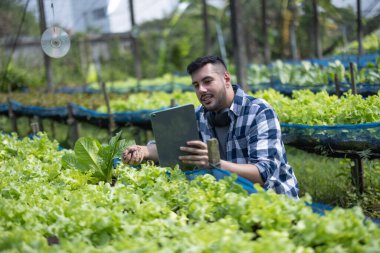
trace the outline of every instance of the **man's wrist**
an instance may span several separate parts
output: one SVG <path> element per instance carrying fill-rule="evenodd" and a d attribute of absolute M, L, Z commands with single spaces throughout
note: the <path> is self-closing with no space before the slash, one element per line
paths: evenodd
<path fill-rule="evenodd" d="M 143 146 L 144 161 L 145 160 L 152 160 L 151 153 L 152 155 L 152 153 L 151 149 L 154 148 L 155 144 L 148 144 L 147 146 Z"/>

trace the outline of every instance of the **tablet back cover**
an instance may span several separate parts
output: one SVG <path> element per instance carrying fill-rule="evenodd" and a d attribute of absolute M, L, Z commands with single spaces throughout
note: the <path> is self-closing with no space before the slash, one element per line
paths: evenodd
<path fill-rule="evenodd" d="M 180 151 L 180 146 L 186 146 L 186 142 L 190 140 L 199 140 L 199 134 L 198 132 L 195 114 L 194 105 L 190 104 L 174 107 L 160 111 L 155 112 L 151 114 L 151 121 L 159 158 L 159 163 L 161 167 L 173 167 L 178 164 L 181 169 L 186 170 L 192 169 L 196 166 L 181 163 L 177 156 L 188 154 L 187 153 Z"/>

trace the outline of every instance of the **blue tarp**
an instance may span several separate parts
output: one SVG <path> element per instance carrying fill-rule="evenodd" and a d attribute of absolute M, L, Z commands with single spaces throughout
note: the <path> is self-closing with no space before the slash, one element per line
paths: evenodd
<path fill-rule="evenodd" d="M 25 105 L 21 103 L 15 101 L 11 101 L 12 111 L 18 116 L 24 116 L 29 117 L 36 116 L 41 118 L 62 119 L 67 119 L 69 115 L 68 112 L 68 107 L 51 107 L 49 108 L 45 107 Z M 89 109 L 75 104 L 71 104 L 72 110 L 72 114 L 75 119 L 88 122 L 101 127 L 108 127 L 109 122 L 109 118 L 108 114 Z M 162 109 L 162 108 L 155 110 L 141 110 L 128 112 L 116 113 L 112 114 L 115 123 L 121 125 L 125 125 L 129 123 L 145 124 L 148 125 L 150 124 L 150 114 L 155 111 Z M 7 103 L 3 103 L 5 104 L 0 104 L 0 114 L 8 114 L 8 109 L 9 107 Z"/>
<path fill-rule="evenodd" d="M 376 64 L 376 60 L 380 55 L 380 50 L 379 52 L 360 55 L 352 54 L 348 54 L 336 55 L 328 57 L 325 57 L 321 59 L 315 58 L 306 59 L 302 60 L 288 60 L 284 61 L 285 63 L 290 64 L 301 64 L 302 61 L 307 61 L 313 64 L 316 64 L 324 67 L 329 65 L 329 63 L 334 62 L 338 60 L 339 61 L 343 64 L 345 68 L 349 68 L 350 63 L 352 62 L 356 64 L 359 69 L 362 68 L 366 67 L 369 63 Z"/>
<path fill-rule="evenodd" d="M 380 158 L 380 122 L 373 122 L 375 123 L 354 124 L 320 125 L 313 126 L 298 124 L 281 124 L 282 134 L 283 140 L 285 144 L 297 147 L 306 151 L 333 157 L 344 157 L 357 158 L 364 157 L 370 159 L 375 159 Z"/>
<path fill-rule="evenodd" d="M 4 103 L 5 104 L 0 104 L 0 114 L 7 114 L 8 112 L 8 105 Z"/>
<path fill-rule="evenodd" d="M 231 176 L 231 172 L 218 168 L 215 168 L 211 169 L 198 169 L 185 171 L 186 177 L 190 180 L 192 180 L 198 176 L 201 175 L 209 174 L 213 176 L 218 180 L 224 179 L 226 177 Z M 256 193 L 257 191 L 254 186 L 253 183 L 246 179 L 239 176 L 238 176 L 236 180 L 236 183 L 240 184 L 249 194 Z"/>
<path fill-rule="evenodd" d="M 192 180 L 201 175 L 209 174 L 213 176 L 214 176 L 217 181 L 224 179 L 226 177 L 231 176 L 231 172 L 218 168 L 207 169 L 197 168 L 199 169 L 188 170 L 184 171 L 185 174 L 188 180 Z M 241 185 L 249 194 L 256 193 L 257 191 L 254 186 L 253 183 L 246 179 L 242 177 L 238 176 L 235 182 Z M 121 159 L 116 157 L 113 161 L 113 166 L 115 169 L 117 165 L 121 163 Z M 136 168 L 140 167 L 140 165 L 136 165 L 138 166 L 131 166 Z"/>
<path fill-rule="evenodd" d="M 349 68 L 350 62 L 352 62 L 356 64 L 359 69 L 362 68 L 366 67 L 368 63 L 372 63 L 375 64 L 377 58 L 380 54 L 378 53 L 374 53 L 372 54 L 354 55 L 340 55 L 328 57 L 321 59 L 310 59 L 311 63 L 317 64 L 323 66 L 328 66 L 329 63 L 338 60 L 346 67 L 344 68 Z"/>
<path fill-rule="evenodd" d="M 220 168 L 216 168 L 206 169 L 199 168 L 197 169 L 184 171 L 185 174 L 188 180 L 194 180 L 198 176 L 204 175 L 208 174 L 213 176 L 217 181 L 224 179 L 226 177 L 231 176 L 231 172 L 224 170 Z M 241 185 L 247 192 L 249 194 L 257 193 L 257 189 L 255 187 L 253 183 L 243 177 L 237 176 L 236 183 Z M 311 207 L 314 212 L 321 215 L 325 215 L 325 211 L 329 211 L 333 209 L 333 207 L 329 205 L 320 203 L 305 203 L 306 205 Z M 121 162 L 120 158 L 113 159 L 113 166 L 115 167 Z M 139 168 L 141 166 L 139 165 L 131 167 Z"/>
<path fill-rule="evenodd" d="M 213 176 L 214 176 L 217 181 L 224 179 L 226 177 L 231 176 L 231 172 L 218 168 L 215 168 L 211 169 L 200 169 L 185 171 L 188 180 L 192 180 L 198 176 L 201 175 L 209 174 Z M 322 216 L 326 214 L 325 213 L 334 209 L 334 206 L 328 205 L 323 203 L 315 202 L 310 203 L 306 202 L 305 203 L 306 205 L 312 208 L 313 212 L 318 214 Z M 249 194 L 257 193 L 257 190 L 253 184 L 253 183 L 246 179 L 239 176 L 238 176 L 235 182 L 241 185 L 248 193 Z M 372 218 L 367 218 L 365 219 L 370 219 L 377 224 L 380 225 L 380 219 Z"/>
<path fill-rule="evenodd" d="M 281 127 L 286 127 L 298 129 L 312 129 L 327 130 L 331 130 L 335 129 L 338 130 L 342 130 L 357 129 L 355 130 L 362 129 L 375 128 L 380 127 L 380 122 L 375 122 L 373 123 L 353 124 L 346 124 L 326 125 L 318 125 L 310 126 L 312 125 L 294 124 L 289 124 L 283 123 L 282 122 Z"/>
<path fill-rule="evenodd" d="M 324 90 L 331 94 L 336 94 L 335 85 L 331 80 L 326 84 L 318 84 L 300 85 L 292 83 L 287 83 L 283 84 L 278 80 L 273 80 L 273 83 L 263 83 L 252 85 L 250 85 L 250 89 L 253 93 L 261 90 L 266 89 L 272 88 L 285 95 L 291 96 L 294 90 L 308 89 L 316 93 Z M 168 84 L 158 85 L 143 86 L 139 88 L 135 87 L 119 88 L 110 88 L 109 91 L 113 93 L 117 93 L 122 94 L 134 92 L 152 92 L 159 91 L 171 93 L 175 90 L 179 90 L 184 92 L 188 92 L 193 91 L 193 87 L 189 85 L 182 85 L 178 84 L 174 85 Z M 377 94 L 380 89 L 380 84 L 358 83 L 356 85 L 357 93 L 365 97 Z M 56 93 L 66 93 L 70 94 L 79 93 L 98 93 L 101 91 L 96 89 L 92 88 L 83 89 L 82 87 L 74 88 L 76 87 L 63 87 L 56 91 Z M 341 94 L 346 92 L 351 89 L 351 85 L 349 83 L 341 82 L 339 90 Z"/>
<path fill-rule="evenodd" d="M 250 87 L 253 93 L 254 92 L 271 88 L 287 96 L 291 96 L 294 91 L 300 90 L 307 89 L 315 93 L 319 92 L 324 91 L 331 95 L 336 94 L 335 84 L 331 82 L 327 84 L 319 84 L 301 85 L 289 83 L 283 84 L 278 80 L 276 80 L 272 83 L 264 83 L 256 85 L 251 85 Z M 367 97 L 372 95 L 376 95 L 380 90 L 380 84 L 358 83 L 356 86 L 357 94 L 364 96 L 362 97 Z M 340 95 L 352 89 L 350 83 L 342 82 L 339 87 Z"/>
<path fill-rule="evenodd" d="M 193 91 L 193 87 L 189 84 L 173 83 L 167 83 L 169 84 L 155 85 L 150 85 L 130 86 L 122 88 L 116 88 L 111 85 L 108 89 L 109 92 L 115 93 L 119 93 L 123 94 L 125 93 L 140 92 L 148 92 L 161 91 L 170 93 L 176 90 L 185 91 Z M 85 86 L 75 87 L 62 87 L 55 90 L 55 93 L 66 93 L 70 94 L 81 93 L 87 93 L 91 94 L 96 93 L 100 93 L 102 89 L 86 85 Z"/>
<path fill-rule="evenodd" d="M 42 118 L 63 118 L 67 117 L 67 107 L 45 107 L 37 106 L 25 105 L 21 103 L 14 101 L 12 101 L 12 108 L 15 113 L 22 113 L 23 116 L 27 116 L 30 117 L 34 116 L 38 116 Z"/>

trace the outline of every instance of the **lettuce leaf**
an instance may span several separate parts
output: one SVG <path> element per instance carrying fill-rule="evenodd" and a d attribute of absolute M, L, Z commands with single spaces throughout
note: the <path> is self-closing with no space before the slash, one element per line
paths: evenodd
<path fill-rule="evenodd" d="M 109 144 L 101 144 L 97 139 L 90 137 L 80 137 L 75 144 L 73 152 L 66 153 L 62 158 L 62 164 L 64 168 L 74 168 L 91 175 L 90 183 L 97 183 L 101 181 L 110 182 L 112 181 L 113 169 L 113 160 L 121 155 L 126 146 L 126 142 L 121 137 L 122 132 L 120 131 L 110 139 Z"/>

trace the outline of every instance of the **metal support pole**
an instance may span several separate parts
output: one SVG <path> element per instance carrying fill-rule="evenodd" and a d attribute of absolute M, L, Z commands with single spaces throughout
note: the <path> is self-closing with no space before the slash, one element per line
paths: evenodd
<path fill-rule="evenodd" d="M 350 68 L 351 80 L 351 84 L 352 94 L 356 95 L 357 94 L 357 90 L 355 78 L 354 63 L 352 62 L 350 62 Z"/>
<path fill-rule="evenodd" d="M 106 87 L 106 85 L 104 81 L 101 81 L 101 86 L 104 97 L 105 102 L 106 104 L 108 117 L 109 123 L 108 129 L 110 137 L 112 134 L 115 129 L 116 128 L 115 123 L 111 109 L 108 93 Z"/>
<path fill-rule="evenodd" d="M 358 54 L 360 57 L 363 53 L 363 32 L 362 25 L 361 8 L 361 0 L 357 0 L 357 31 L 358 49 Z"/>
<path fill-rule="evenodd" d="M 72 142 L 73 145 L 77 140 L 79 137 L 78 123 L 74 117 L 73 112 L 73 105 L 70 103 L 69 102 L 67 106 L 68 112 L 68 116 L 67 123 L 69 127 L 69 135 Z"/>
<path fill-rule="evenodd" d="M 337 74 L 335 72 L 334 76 L 334 80 L 335 86 L 336 95 L 339 97 L 341 96 L 340 89 L 340 84 L 339 79 Z"/>
<path fill-rule="evenodd" d="M 357 188 L 360 194 L 362 194 L 364 191 L 364 177 L 363 166 L 363 162 L 361 158 L 355 158 L 351 160 L 355 161 L 354 162 L 354 165 L 351 170 L 352 178 L 352 182 Z"/>
<path fill-rule="evenodd" d="M 39 131 L 40 133 L 40 130 L 38 122 L 33 122 L 29 125 L 31 125 L 32 131 L 35 136 Z"/>
<path fill-rule="evenodd" d="M 44 131 L 42 119 L 39 116 L 35 115 L 34 114 L 32 121 L 31 125 L 32 124 L 35 124 L 33 123 L 37 124 L 38 128 L 38 131 Z"/>
<path fill-rule="evenodd" d="M 17 118 L 13 110 L 12 103 L 10 97 L 7 98 L 8 108 L 8 115 L 10 119 L 12 128 L 12 131 L 18 133 L 17 122 Z"/>
<path fill-rule="evenodd" d="M 45 71 L 45 75 L 47 83 L 47 87 L 46 91 L 50 93 L 51 92 L 53 92 L 54 87 L 52 79 L 53 79 L 53 76 L 51 62 L 50 57 L 43 53 L 44 63 Z M 46 29 L 47 29 L 45 13 L 44 2 L 43 0 L 38 0 L 39 13 L 40 19 L 40 28 L 41 36 Z"/>
<path fill-rule="evenodd" d="M 55 139 L 56 139 L 56 137 L 55 124 L 53 120 L 50 121 L 50 126 L 52 134 L 52 138 Z"/>

